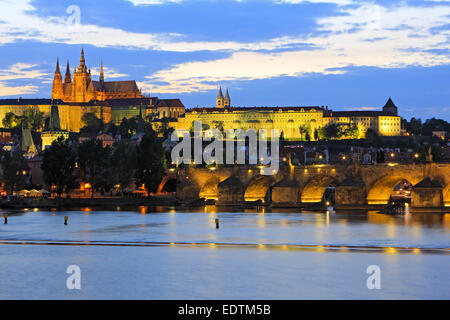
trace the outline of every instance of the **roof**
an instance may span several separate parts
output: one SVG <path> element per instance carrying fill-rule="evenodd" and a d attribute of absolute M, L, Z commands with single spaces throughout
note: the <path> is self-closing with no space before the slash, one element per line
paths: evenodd
<path fill-rule="evenodd" d="M 134 92 L 139 93 L 140 91 L 136 83 L 136 81 L 132 80 L 128 80 L 130 81 L 117 81 L 103 82 L 103 85 L 101 82 L 97 81 L 92 81 L 92 83 L 96 91 L 104 91 L 109 93 L 120 92 Z"/>
<path fill-rule="evenodd" d="M 161 107 L 178 108 L 185 108 L 185 106 L 183 104 L 180 99 L 160 99 L 159 101 L 158 99 L 157 107 Z"/>
<path fill-rule="evenodd" d="M 15 99 L 0 99 L 0 105 L 48 105 L 52 104 L 52 99 L 29 99 L 17 98 Z M 53 100 L 53 102 L 58 102 L 63 103 L 61 100 Z"/>
<path fill-rule="evenodd" d="M 391 98 L 389 98 L 385 106 L 383 107 L 386 108 L 397 108 L 397 107 L 393 102 Z"/>
<path fill-rule="evenodd" d="M 331 111 L 328 116 L 333 117 L 367 117 L 386 116 L 390 116 L 391 114 L 386 113 L 382 111 L 334 111 L 336 112 Z"/>
<path fill-rule="evenodd" d="M 287 111 L 300 111 L 304 110 L 305 111 L 323 111 L 322 107 L 312 106 L 303 106 L 305 107 L 298 106 L 293 107 L 239 107 L 217 108 L 194 108 L 186 110 L 188 112 L 224 112 L 224 111 L 231 112 L 257 111 L 262 111 L 260 112 L 269 111 L 280 111 L 278 110 Z"/>
<path fill-rule="evenodd" d="M 154 104 L 154 101 L 158 98 L 153 98 L 149 97 L 151 98 L 137 98 L 117 99 L 107 99 L 106 102 L 112 107 L 117 107 L 140 106 L 141 104 L 145 107 L 146 106 L 150 106 Z"/>

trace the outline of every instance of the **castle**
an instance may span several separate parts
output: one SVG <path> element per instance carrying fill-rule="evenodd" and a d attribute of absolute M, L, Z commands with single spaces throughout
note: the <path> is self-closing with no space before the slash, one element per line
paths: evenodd
<path fill-rule="evenodd" d="M 0 99 L 0 120 L 4 119 L 7 113 L 12 113 L 18 116 L 22 116 L 30 109 L 43 112 L 45 117 L 50 117 L 55 105 L 58 110 L 61 131 L 79 132 L 82 125 L 82 116 L 87 113 L 93 113 L 106 124 L 109 123 L 120 124 L 124 118 L 130 119 L 139 116 L 141 109 L 144 117 L 155 119 L 172 119 L 182 116 L 185 112 L 185 107 L 179 99 L 160 99 L 156 97 L 144 96 L 138 88 L 136 81 L 105 81 L 105 77 L 102 63 L 98 81 L 92 79 L 91 70 L 87 68 L 83 49 L 82 48 L 79 65 L 71 75 L 69 63 L 67 65 L 64 81 L 60 70 L 59 58 L 57 59 L 53 82 L 51 99 Z"/>
<path fill-rule="evenodd" d="M 143 97 L 135 81 L 105 81 L 102 61 L 99 81 L 92 80 L 91 74 L 91 70 L 86 67 L 84 52 L 82 48 L 80 62 L 78 68 L 74 70 L 73 81 L 71 76 L 69 62 L 67 62 L 66 74 L 63 82 L 59 64 L 59 57 L 57 61 L 52 90 L 52 99 L 57 100 L 62 100 L 63 102 L 78 103 L 87 103 L 93 100 L 102 101 L 117 99 L 134 99 Z"/>

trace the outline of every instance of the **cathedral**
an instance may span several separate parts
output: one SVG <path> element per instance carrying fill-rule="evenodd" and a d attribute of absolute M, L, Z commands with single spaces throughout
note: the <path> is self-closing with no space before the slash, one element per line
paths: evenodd
<path fill-rule="evenodd" d="M 84 51 L 82 48 L 80 62 L 78 68 L 74 69 L 73 80 L 70 71 L 69 61 L 67 67 L 65 77 L 63 82 L 61 71 L 60 73 L 59 58 L 57 61 L 52 90 L 52 99 L 57 100 L 61 100 L 66 103 L 87 103 L 94 100 L 101 101 L 117 99 L 134 99 L 143 97 L 135 81 L 104 81 L 103 63 L 101 63 L 101 69 L 98 81 L 92 80 L 91 74 L 91 70 L 87 68 L 84 55 Z"/>

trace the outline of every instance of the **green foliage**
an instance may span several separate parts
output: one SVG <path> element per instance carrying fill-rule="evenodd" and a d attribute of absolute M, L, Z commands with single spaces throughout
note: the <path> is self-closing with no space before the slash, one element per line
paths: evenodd
<path fill-rule="evenodd" d="M 338 138 L 349 139 L 357 139 L 359 135 L 359 132 L 358 127 L 356 123 L 352 123 L 349 125 L 339 126 Z"/>
<path fill-rule="evenodd" d="M 136 181 L 138 185 L 144 184 L 149 193 L 152 192 L 156 192 L 158 187 L 161 182 L 166 170 L 166 161 L 165 154 L 163 150 L 161 142 L 158 140 L 155 132 L 148 131 L 136 149 L 137 159 Z"/>
<path fill-rule="evenodd" d="M 77 187 L 76 178 L 74 174 L 76 159 L 76 155 L 69 145 L 68 141 L 61 137 L 52 143 L 52 145 L 44 152 L 41 167 L 43 171 L 43 176 L 45 181 L 48 186 L 56 186 L 56 192 L 59 197 L 64 193 L 68 193 Z"/>
<path fill-rule="evenodd" d="M 18 116 L 11 112 L 6 113 L 5 117 L 2 121 L 2 123 L 5 128 L 12 129 L 23 126 L 26 129 L 30 129 L 34 131 L 40 131 L 44 128 L 45 120 L 44 113 L 30 108 L 21 116 Z"/>
<path fill-rule="evenodd" d="M 4 183 L 6 191 L 11 195 L 14 191 L 22 189 L 25 185 L 27 178 L 27 176 L 23 174 L 23 170 L 24 171 L 30 170 L 23 156 L 23 152 L 17 147 L 12 153 L 4 151 L 0 162 L 2 170 L 2 179 Z"/>

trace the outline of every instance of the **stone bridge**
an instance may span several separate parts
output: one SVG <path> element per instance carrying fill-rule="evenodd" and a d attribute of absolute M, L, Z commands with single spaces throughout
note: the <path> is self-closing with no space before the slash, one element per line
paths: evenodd
<path fill-rule="evenodd" d="M 165 178 L 164 183 L 168 182 L 172 179 L 177 179 L 177 197 L 182 200 L 209 199 L 214 199 L 218 205 L 237 205 L 260 200 L 273 206 L 301 206 L 311 204 L 317 204 L 323 202 L 325 190 L 331 186 L 335 186 L 335 206 L 351 206 L 382 205 L 388 203 L 395 186 L 405 179 L 413 185 L 411 196 L 411 206 L 419 208 L 427 208 L 450 207 L 450 164 L 428 163 L 426 164 L 389 164 L 367 165 L 334 165 L 284 166 L 274 175 L 267 176 L 261 175 L 260 168 L 253 166 L 245 166 L 225 167 L 214 169 L 192 167 L 180 169 Z"/>

